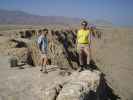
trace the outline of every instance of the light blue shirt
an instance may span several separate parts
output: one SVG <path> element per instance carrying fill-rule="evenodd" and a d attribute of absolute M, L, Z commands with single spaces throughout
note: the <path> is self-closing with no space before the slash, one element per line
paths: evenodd
<path fill-rule="evenodd" d="M 37 42 L 42 53 L 47 53 L 48 49 L 47 51 L 48 47 L 48 42 L 47 38 L 41 35 L 38 37 L 38 38 Z"/>

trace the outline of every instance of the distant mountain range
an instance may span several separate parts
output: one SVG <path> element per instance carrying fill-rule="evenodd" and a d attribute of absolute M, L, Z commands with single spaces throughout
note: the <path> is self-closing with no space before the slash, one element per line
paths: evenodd
<path fill-rule="evenodd" d="M 47 24 L 75 24 L 79 22 L 81 20 L 78 18 L 71 18 L 60 16 L 42 16 L 30 14 L 22 11 L 12 11 L 0 9 L 0 24 L 22 24 L 27 25 L 28 23 L 28 25 L 32 24 L 34 25 L 38 25 L 42 24 L 40 25 Z"/>
<path fill-rule="evenodd" d="M 72 18 L 60 16 L 42 16 L 30 14 L 22 11 L 12 11 L 0 9 L 0 24 L 14 24 L 29 25 L 39 25 L 54 24 L 59 24 L 63 25 L 74 24 L 79 24 L 80 20 L 80 18 Z M 98 20 L 96 21 L 91 21 L 91 23 L 100 24 L 100 23 L 103 24 L 111 24 L 110 22 L 102 20 Z"/>

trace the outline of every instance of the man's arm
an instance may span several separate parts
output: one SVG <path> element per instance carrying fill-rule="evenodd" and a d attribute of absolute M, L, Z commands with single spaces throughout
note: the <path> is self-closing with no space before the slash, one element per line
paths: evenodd
<path fill-rule="evenodd" d="M 75 32 L 76 36 L 76 46 L 77 48 L 78 40 L 78 31 Z"/>

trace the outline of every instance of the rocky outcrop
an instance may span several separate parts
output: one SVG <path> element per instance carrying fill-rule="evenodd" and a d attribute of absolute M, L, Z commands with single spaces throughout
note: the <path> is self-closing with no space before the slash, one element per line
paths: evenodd
<path fill-rule="evenodd" d="M 7 55 L 11 57 L 12 60 L 12 57 L 16 57 L 19 62 L 22 63 L 27 63 L 30 57 L 29 58 L 30 54 L 29 56 L 30 52 L 28 48 L 27 43 L 24 42 L 24 41 L 17 39 L 9 39 L 7 40 L 2 43 L 1 42 L 0 51 L 1 51 L 3 55 Z"/>
<path fill-rule="evenodd" d="M 98 97 L 97 89 L 98 89 L 100 82 L 100 77 L 101 73 L 98 71 L 92 71 L 94 72 L 87 70 L 86 71 L 78 72 L 74 72 L 70 77 L 66 78 L 67 79 L 61 82 L 57 82 L 54 84 L 50 85 L 50 87 L 46 88 L 44 92 L 44 99 L 42 100 L 96 100 Z"/>

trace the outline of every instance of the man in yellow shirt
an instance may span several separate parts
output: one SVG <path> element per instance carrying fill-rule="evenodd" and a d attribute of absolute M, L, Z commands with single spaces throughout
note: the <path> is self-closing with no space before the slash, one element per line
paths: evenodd
<path fill-rule="evenodd" d="M 87 26 L 88 26 L 88 23 L 86 21 L 82 21 L 81 24 L 81 29 L 78 30 L 77 35 L 77 51 L 79 55 L 79 58 L 80 68 L 81 66 L 80 71 L 84 70 L 85 66 L 84 65 L 84 57 L 85 59 L 84 54 L 85 54 L 87 58 L 86 61 L 87 59 L 87 65 L 91 64 L 90 63 L 91 55 L 91 47 L 90 49 L 91 45 L 91 36 L 90 31 Z"/>

